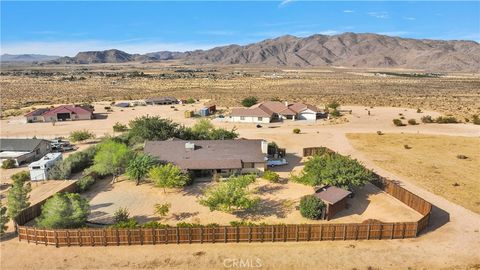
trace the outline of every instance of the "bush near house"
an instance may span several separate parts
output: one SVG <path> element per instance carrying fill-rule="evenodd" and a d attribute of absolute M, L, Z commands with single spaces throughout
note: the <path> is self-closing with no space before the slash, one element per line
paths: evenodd
<path fill-rule="evenodd" d="M 299 206 L 301 215 L 306 218 L 316 220 L 320 218 L 321 216 L 322 211 L 325 207 L 325 205 L 322 201 L 322 200 L 313 195 L 307 195 L 303 197 L 302 197 L 300 201 L 300 205 Z"/>
<path fill-rule="evenodd" d="M 442 124 L 447 123 L 459 123 L 459 122 L 455 117 L 451 116 L 440 116 L 436 118 L 435 122 L 438 123 Z"/>
<path fill-rule="evenodd" d="M 243 99 L 241 103 L 242 105 L 242 106 L 246 107 L 250 107 L 256 104 L 257 104 L 258 100 L 256 97 L 252 96 L 248 97 L 247 97 Z"/>
<path fill-rule="evenodd" d="M 149 177 L 153 182 L 155 186 L 163 188 L 166 193 L 165 188 L 178 188 L 183 187 L 191 183 L 191 177 L 187 174 L 182 171 L 179 167 L 169 163 L 168 164 L 156 166 L 152 167 L 149 172 Z"/>
<path fill-rule="evenodd" d="M 69 179 L 72 173 L 76 173 L 80 172 L 86 168 L 90 167 L 93 163 L 93 160 L 98 147 L 92 146 L 82 151 L 78 152 L 72 154 L 63 160 L 55 164 L 51 169 L 48 174 L 48 179 L 60 180 L 65 179 Z"/>
<path fill-rule="evenodd" d="M 15 167 L 15 161 L 12 159 L 7 159 L 3 161 L 1 167 L 3 169 L 10 169 Z"/>
<path fill-rule="evenodd" d="M 394 119 L 392 120 L 394 125 L 397 126 L 405 126 L 405 124 L 399 119 Z"/>
<path fill-rule="evenodd" d="M 87 130 L 80 130 L 78 131 L 74 131 L 70 133 L 70 141 L 75 142 L 79 142 L 95 138 L 95 134 L 92 133 Z"/>
<path fill-rule="evenodd" d="M 270 181 L 271 182 L 278 183 L 280 181 L 280 177 L 279 174 L 270 170 L 266 170 L 263 175 L 262 177 L 265 179 Z"/>
<path fill-rule="evenodd" d="M 293 131 L 294 134 L 298 134 L 302 131 L 298 128 L 294 128 Z"/>
<path fill-rule="evenodd" d="M 49 198 L 42 207 L 41 214 L 36 220 L 36 225 L 41 228 L 79 228 L 85 226 L 90 209 L 90 207 L 87 200 L 83 198 L 77 193 L 56 193 L 53 197 Z"/>

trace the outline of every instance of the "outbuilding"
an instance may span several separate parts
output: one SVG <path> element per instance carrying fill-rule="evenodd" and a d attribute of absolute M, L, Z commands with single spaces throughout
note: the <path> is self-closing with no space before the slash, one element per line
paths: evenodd
<path fill-rule="evenodd" d="M 322 186 L 324 187 L 317 188 L 315 192 L 315 196 L 323 201 L 326 205 L 326 215 L 323 217 L 328 220 L 329 220 L 339 212 L 347 207 L 347 200 L 351 193 L 350 191 L 340 188 L 333 186 Z"/>

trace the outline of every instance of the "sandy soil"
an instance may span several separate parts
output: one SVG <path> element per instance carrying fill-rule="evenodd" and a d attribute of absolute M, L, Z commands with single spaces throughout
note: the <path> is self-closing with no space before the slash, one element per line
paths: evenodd
<path fill-rule="evenodd" d="M 143 184 L 137 187 L 133 181 L 123 181 L 112 184 L 106 179 L 100 182 L 84 195 L 89 199 L 92 211 L 88 220 L 99 223 L 113 223 L 113 212 L 120 207 L 127 207 L 131 215 L 141 223 L 154 220 L 172 225 L 181 222 L 189 222 L 206 224 L 214 222 L 221 225 L 229 225 L 230 221 L 243 219 L 254 222 L 264 222 L 270 224 L 282 223 L 287 224 L 312 223 L 312 221 L 301 216 L 298 210 L 294 210 L 302 196 L 313 193 L 313 188 L 296 183 L 274 184 L 259 178 L 256 183 L 252 184 L 249 188 L 261 199 L 258 210 L 245 212 L 227 213 L 216 211 L 211 212 L 208 208 L 199 204 L 198 200 L 203 195 L 203 190 L 216 183 L 197 183 L 180 191 L 171 189 L 164 193 L 162 188 L 157 188 L 150 184 Z M 378 219 L 386 222 L 393 221 L 415 221 L 421 218 L 420 214 L 409 208 L 394 198 L 383 192 L 370 183 L 358 191 L 353 199 L 349 199 L 349 209 L 343 211 L 327 223 L 361 222 L 367 219 Z M 167 202 L 171 204 L 170 213 L 164 218 L 160 219 L 154 215 L 154 204 Z M 328 221 L 318 221 L 313 223 L 325 223 Z"/>
<path fill-rule="evenodd" d="M 368 116 L 366 107 L 347 107 L 354 111 L 348 117 L 348 124 L 329 125 L 321 121 L 316 123 L 300 122 L 291 122 L 280 125 L 274 124 L 258 129 L 253 125 L 243 125 L 215 122 L 220 126 L 237 127 L 241 137 L 250 138 L 262 138 L 275 141 L 293 156 L 300 156 L 302 147 L 323 145 L 358 159 L 381 175 L 400 181 L 403 186 L 434 204 L 430 228 L 417 239 L 374 241 L 354 241 L 291 243 L 188 245 L 114 247 L 101 248 L 95 247 L 55 248 L 18 243 L 16 239 L 1 242 L 1 261 L 2 269 L 84 269 L 88 268 L 105 269 L 155 269 L 159 268 L 176 269 L 223 269 L 232 268 L 232 259 L 254 262 L 260 261 L 260 269 L 365 269 L 369 268 L 392 269 L 476 269 L 480 268 L 480 258 L 477 253 L 480 248 L 480 216 L 466 209 L 415 185 L 406 177 L 399 176 L 378 166 L 363 153 L 353 148 L 346 137 L 345 133 L 373 133 L 379 130 L 385 133 L 410 133 L 448 135 L 475 137 L 480 136 L 480 127 L 469 124 L 453 124 L 439 125 L 435 124 L 400 127 L 393 126 L 392 119 L 397 118 L 399 113 L 405 114 L 406 119 L 414 118 L 418 120 L 422 114 L 417 114 L 414 109 L 391 108 L 369 108 L 372 114 Z M 118 118 L 125 122 L 134 117 L 132 112 L 125 111 L 117 117 L 115 112 L 106 119 L 102 120 L 68 123 L 55 127 L 48 124 L 34 124 L 37 136 L 54 136 L 58 134 L 68 135 L 69 131 L 88 127 L 100 135 L 111 131 L 111 126 Z M 2 121 L 1 135 L 5 136 L 8 128 L 8 134 L 14 136 L 32 136 L 25 124 Z M 171 117 L 175 120 L 186 122 L 193 120 L 184 118 L 181 109 L 178 114 Z M 156 107 L 156 114 L 167 115 L 169 108 Z M 299 127 L 303 134 L 296 135 L 292 134 L 293 127 Z M 144 113 L 155 114 L 146 107 Z M 287 169 L 281 174 L 288 175 Z M 427 112 L 432 116 L 437 114 Z M 135 114 L 141 111 L 136 109 Z"/>

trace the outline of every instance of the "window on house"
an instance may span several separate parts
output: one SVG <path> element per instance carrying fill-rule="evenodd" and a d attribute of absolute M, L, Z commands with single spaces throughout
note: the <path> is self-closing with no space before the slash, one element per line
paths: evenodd
<path fill-rule="evenodd" d="M 245 118 L 246 117 L 242 116 L 241 115 L 240 120 L 245 120 Z"/>
<path fill-rule="evenodd" d="M 243 162 L 243 168 L 254 168 L 254 163 L 249 162 L 245 162 L 244 164 Z"/>
<path fill-rule="evenodd" d="M 40 149 L 36 149 L 35 153 L 36 151 L 36 154 L 40 154 Z"/>
<path fill-rule="evenodd" d="M 262 117 L 258 117 L 258 121 L 263 121 L 263 118 Z"/>

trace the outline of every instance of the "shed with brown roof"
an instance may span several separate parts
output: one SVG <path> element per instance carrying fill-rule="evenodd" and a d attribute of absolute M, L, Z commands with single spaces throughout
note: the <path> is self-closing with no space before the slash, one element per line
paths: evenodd
<path fill-rule="evenodd" d="M 322 200 L 327 206 L 326 211 L 326 219 L 328 220 L 332 218 L 336 214 L 347 207 L 347 200 L 351 192 L 347 190 L 333 186 L 325 186 L 317 189 L 316 190 L 314 195 L 318 198 Z"/>

